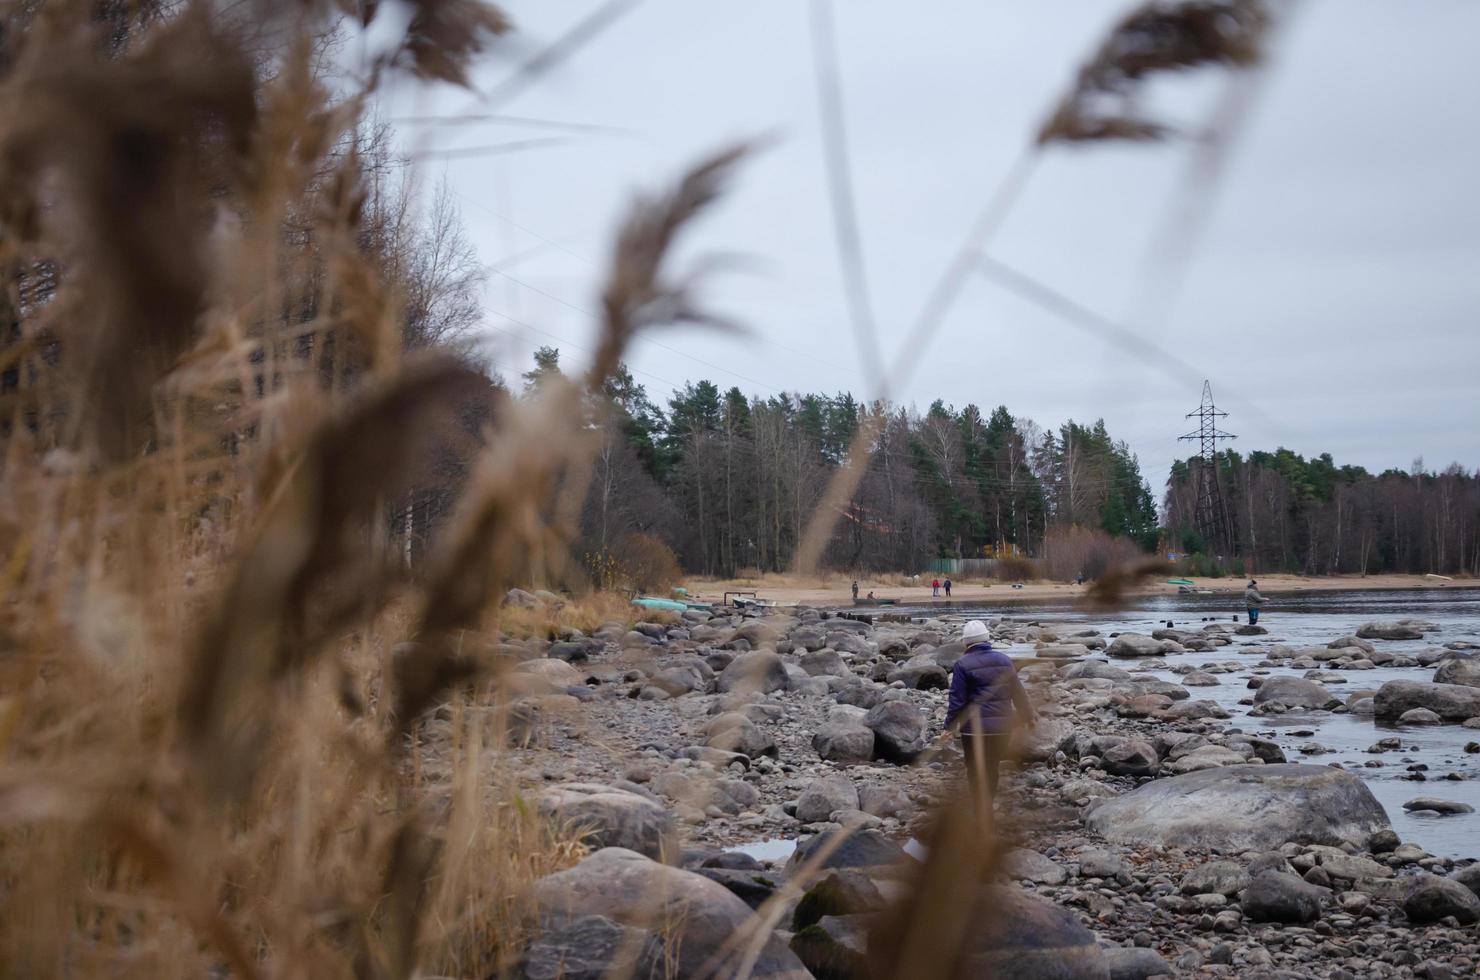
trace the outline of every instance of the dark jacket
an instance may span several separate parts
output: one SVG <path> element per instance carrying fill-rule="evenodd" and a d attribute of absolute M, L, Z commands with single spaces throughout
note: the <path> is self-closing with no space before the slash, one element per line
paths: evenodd
<path fill-rule="evenodd" d="M 968 734 L 1001 734 L 1011 732 L 1014 722 L 1014 705 L 1027 719 L 1033 716 L 1031 704 L 1018 678 L 1015 666 L 1007 655 L 994 649 L 989 642 L 983 641 L 971 646 L 954 666 L 946 717 L 947 730 L 959 722 L 961 732 Z"/>

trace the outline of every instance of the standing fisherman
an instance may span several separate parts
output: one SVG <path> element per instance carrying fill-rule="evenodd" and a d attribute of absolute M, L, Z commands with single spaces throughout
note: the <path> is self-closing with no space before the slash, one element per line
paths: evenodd
<path fill-rule="evenodd" d="M 851 590 L 852 598 L 855 602 L 858 600 L 859 592 L 859 586 L 857 580 L 852 580 Z"/>
<path fill-rule="evenodd" d="M 1257 589 L 1257 582 L 1251 579 L 1244 594 L 1244 598 L 1248 616 L 1248 621 L 1251 626 L 1257 624 L 1261 606 L 1267 601 Z"/>
<path fill-rule="evenodd" d="M 1015 665 L 1007 655 L 992 648 L 987 626 L 981 620 L 972 620 L 963 628 L 962 639 L 967 645 L 966 651 L 954 666 L 942 741 L 958 730 L 974 802 L 980 819 L 989 820 L 998 783 L 1000 763 L 1007 754 L 1013 729 L 1019 723 L 1032 728 L 1036 719 L 1029 699 L 1018 677 Z"/>

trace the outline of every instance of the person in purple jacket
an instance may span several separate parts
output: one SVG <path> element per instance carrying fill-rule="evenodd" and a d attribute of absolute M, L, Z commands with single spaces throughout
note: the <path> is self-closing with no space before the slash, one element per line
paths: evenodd
<path fill-rule="evenodd" d="M 1035 718 L 1031 703 L 1017 675 L 1016 667 L 1008 656 L 992 647 L 987 626 L 979 619 L 967 623 L 961 636 L 968 648 L 954 666 L 942 741 L 955 732 L 959 734 L 973 798 L 982 814 L 988 813 L 998 785 L 999 765 L 1007 753 L 1015 725 L 1034 726 Z"/>

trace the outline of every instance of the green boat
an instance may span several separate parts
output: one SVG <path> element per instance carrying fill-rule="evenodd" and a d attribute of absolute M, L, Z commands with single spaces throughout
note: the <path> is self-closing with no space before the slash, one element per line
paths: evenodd
<path fill-rule="evenodd" d="M 696 609 L 709 610 L 712 606 L 707 603 L 687 602 L 671 599 L 645 596 L 631 599 L 632 604 L 651 609 L 657 609 L 678 612 L 683 612 L 689 609 Z"/>
<path fill-rule="evenodd" d="M 1167 584 L 1183 586 L 1191 586 L 1195 584 L 1192 580 L 1183 578 L 1176 578 L 1172 579 L 1168 579 Z"/>

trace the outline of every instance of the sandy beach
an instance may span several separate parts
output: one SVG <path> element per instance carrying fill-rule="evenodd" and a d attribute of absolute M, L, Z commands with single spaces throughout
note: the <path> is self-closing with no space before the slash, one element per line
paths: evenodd
<path fill-rule="evenodd" d="M 852 606 L 851 579 L 841 576 L 803 578 L 787 575 L 767 575 L 756 578 L 716 579 L 690 579 L 687 584 L 691 596 L 699 600 L 721 602 L 727 592 L 755 593 L 756 597 L 785 605 L 801 604 L 827 607 Z M 1438 589 L 1476 587 L 1480 581 L 1397 574 L 1307 577 L 1275 574 L 1256 576 L 1261 592 L 1267 595 L 1311 591 Z M 1071 599 L 1083 595 L 1088 587 L 1062 582 L 1032 581 L 1015 588 L 1011 583 L 973 581 L 954 584 L 950 604 L 1002 604 Z M 878 599 L 896 599 L 899 605 L 946 605 L 945 596 L 932 597 L 929 579 L 922 576 L 922 584 L 902 584 L 902 577 L 892 576 L 884 579 L 859 579 L 860 597 L 873 592 Z M 1246 587 L 1247 579 L 1227 577 L 1219 579 L 1191 578 L 1195 588 L 1236 597 Z M 1139 594 L 1177 594 L 1178 588 L 1161 577 L 1134 590 Z"/>

